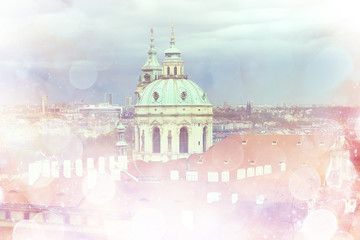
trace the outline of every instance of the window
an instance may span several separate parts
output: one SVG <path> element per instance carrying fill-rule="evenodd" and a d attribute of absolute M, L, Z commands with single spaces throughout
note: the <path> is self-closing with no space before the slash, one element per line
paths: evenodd
<path fill-rule="evenodd" d="M 219 182 L 219 176 L 218 172 L 208 172 L 208 182 Z"/>
<path fill-rule="evenodd" d="M 271 174 L 271 165 L 265 165 L 264 168 L 264 175 L 269 174 Z"/>
<path fill-rule="evenodd" d="M 167 67 L 167 75 L 170 75 L 170 67 Z"/>
<path fill-rule="evenodd" d="M 179 143 L 179 147 L 180 153 L 188 153 L 188 134 L 187 129 L 186 127 L 182 127 L 180 130 L 179 141 L 180 139 Z"/>
<path fill-rule="evenodd" d="M 194 171 L 187 171 L 186 174 L 186 180 L 189 181 L 198 181 L 198 172 Z"/>
<path fill-rule="evenodd" d="M 51 176 L 54 178 L 59 178 L 59 165 L 57 161 L 52 161 L 51 164 Z"/>
<path fill-rule="evenodd" d="M 253 167 L 249 168 L 247 170 L 247 177 L 253 177 L 255 175 L 255 171 Z"/>
<path fill-rule="evenodd" d="M 211 203 L 220 201 L 221 197 L 221 193 L 215 192 L 211 192 L 207 193 L 207 203 Z"/>
<path fill-rule="evenodd" d="M 187 94 L 184 90 L 181 94 L 181 98 L 184 102 L 185 98 L 186 100 Z"/>
<path fill-rule="evenodd" d="M 230 176 L 229 171 L 223 171 L 221 174 L 222 183 L 223 182 L 229 182 L 230 180 Z"/>
<path fill-rule="evenodd" d="M 263 175 L 263 167 L 261 166 L 257 166 L 255 170 L 256 172 L 256 176 L 260 176 Z"/>
<path fill-rule="evenodd" d="M 149 74 L 145 74 L 144 79 L 145 77 L 145 81 L 150 81 L 150 75 Z"/>
<path fill-rule="evenodd" d="M 158 127 L 155 127 L 153 130 L 153 153 L 160 153 L 160 131 Z"/>
<path fill-rule="evenodd" d="M 173 180 L 179 180 L 179 171 L 177 170 L 171 170 L 170 173 L 170 179 Z"/>
<path fill-rule="evenodd" d="M 281 162 L 279 163 L 281 171 L 286 171 L 286 166 L 285 162 Z"/>
<path fill-rule="evenodd" d="M 159 93 L 158 92 L 154 92 L 153 95 L 154 100 L 157 101 L 159 98 Z"/>
<path fill-rule="evenodd" d="M 206 141 L 207 136 L 206 135 L 207 129 L 206 125 L 203 129 L 203 152 L 206 152 L 207 147 L 206 144 L 207 146 Z"/>
<path fill-rule="evenodd" d="M 239 198 L 237 193 L 233 193 L 232 196 L 232 204 L 236 204 L 237 203 Z"/>
<path fill-rule="evenodd" d="M 174 75 L 177 75 L 177 67 L 174 67 Z"/>
<path fill-rule="evenodd" d="M 71 178 L 71 164 L 70 160 L 64 160 L 63 163 L 63 173 L 65 178 Z"/>
<path fill-rule="evenodd" d="M 246 173 L 245 169 L 238 169 L 237 172 L 237 178 L 238 180 L 246 178 Z"/>

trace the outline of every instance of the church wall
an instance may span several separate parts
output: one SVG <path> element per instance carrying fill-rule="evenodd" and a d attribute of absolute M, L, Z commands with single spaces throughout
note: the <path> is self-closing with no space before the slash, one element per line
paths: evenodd
<path fill-rule="evenodd" d="M 155 112 L 155 107 L 136 107 L 135 111 L 136 115 L 137 126 L 139 126 L 140 134 L 138 134 L 136 129 L 136 140 L 135 145 L 136 147 L 140 145 L 140 149 L 136 148 L 135 152 L 139 152 L 136 156 L 137 159 L 142 159 L 142 154 L 144 155 L 145 161 L 168 161 L 170 159 L 176 159 L 180 157 L 184 157 L 186 158 L 193 153 L 203 153 L 203 128 L 207 125 L 206 144 L 206 150 L 212 145 L 212 107 L 207 106 L 205 107 L 191 106 L 193 107 L 186 106 L 188 107 L 157 107 Z M 188 131 L 188 154 L 179 154 L 179 140 L 180 130 L 182 127 L 186 127 Z M 160 140 L 161 142 L 160 153 L 153 153 L 153 138 L 152 140 L 154 126 L 160 128 Z M 141 151 L 141 140 L 142 130 L 145 134 L 145 150 L 143 154 Z M 168 150 L 168 134 L 170 130 L 171 132 L 171 151 Z M 184 108 L 186 113 L 181 114 Z M 197 113 L 202 111 L 202 114 Z"/>

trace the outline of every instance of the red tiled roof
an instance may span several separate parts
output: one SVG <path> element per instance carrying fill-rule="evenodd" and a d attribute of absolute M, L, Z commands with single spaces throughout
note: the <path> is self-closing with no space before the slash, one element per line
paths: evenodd
<path fill-rule="evenodd" d="M 202 157 L 201 171 L 205 172 L 212 171 L 234 171 L 240 168 L 245 168 L 257 166 L 272 165 L 272 173 L 276 169 L 280 169 L 279 164 L 283 162 L 286 163 L 286 168 L 289 169 L 301 167 L 305 163 L 316 168 L 320 166 L 321 175 L 325 175 L 326 168 L 323 167 L 328 165 L 329 161 L 329 150 L 334 142 L 334 136 L 312 135 L 313 136 L 293 135 L 231 135 L 208 150 Z"/>

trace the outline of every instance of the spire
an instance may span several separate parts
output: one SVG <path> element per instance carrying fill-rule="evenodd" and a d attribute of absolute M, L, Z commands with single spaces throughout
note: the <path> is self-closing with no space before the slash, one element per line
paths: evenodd
<path fill-rule="evenodd" d="M 150 31 L 151 33 L 150 41 L 151 41 L 150 45 L 150 49 L 154 48 L 155 47 L 154 42 L 153 29 L 152 27 Z"/>
<path fill-rule="evenodd" d="M 154 39 L 154 31 L 152 27 L 150 30 L 150 48 L 148 51 L 148 55 L 146 63 L 145 63 L 141 69 L 141 74 L 139 80 L 137 92 L 141 93 L 143 88 L 144 88 L 151 82 L 158 79 L 158 78 L 161 74 L 162 70 L 161 66 L 158 61 L 156 56 L 157 52 L 155 48 Z"/>
<path fill-rule="evenodd" d="M 151 33 L 150 40 L 150 48 L 148 54 L 150 59 L 151 55 L 156 55 L 157 52 L 156 51 L 154 42 L 153 29 L 154 28 L 151 28 L 150 33 Z"/>
<path fill-rule="evenodd" d="M 184 71 L 184 63 L 182 59 L 181 58 L 181 52 L 175 45 L 174 24 L 172 22 L 171 29 L 170 44 L 169 48 L 165 50 L 165 57 L 162 63 L 163 69 L 162 75 L 166 77 L 167 78 L 175 78 L 173 77 L 180 78 L 185 78 Z"/>
<path fill-rule="evenodd" d="M 178 59 L 179 60 L 181 60 L 180 54 L 181 54 L 180 50 L 176 48 L 175 43 L 174 27 L 174 23 L 172 23 L 171 27 L 172 25 L 170 40 L 170 44 L 169 48 L 165 51 L 165 58 L 174 58 L 174 57 Z"/>
<path fill-rule="evenodd" d="M 150 30 L 151 35 L 150 36 L 150 48 L 148 52 L 148 57 L 147 61 L 143 67 L 142 69 L 145 70 L 145 69 L 150 70 L 160 70 L 161 68 L 161 67 L 158 61 L 156 56 L 157 52 L 155 48 L 154 39 L 153 31 L 154 32 L 153 28 L 152 27 Z"/>
<path fill-rule="evenodd" d="M 171 43 L 174 43 L 175 44 L 174 28 L 174 23 L 172 23 L 172 30 L 170 40 L 171 38 Z"/>

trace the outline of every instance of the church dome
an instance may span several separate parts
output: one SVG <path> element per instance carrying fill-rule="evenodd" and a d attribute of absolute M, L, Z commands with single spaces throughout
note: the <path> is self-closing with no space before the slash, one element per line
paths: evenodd
<path fill-rule="evenodd" d="M 146 87 L 140 95 L 136 106 L 176 106 L 211 106 L 206 93 L 195 83 L 190 80 L 186 79 L 160 79 L 153 82 Z"/>

